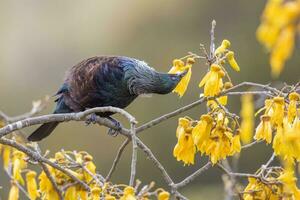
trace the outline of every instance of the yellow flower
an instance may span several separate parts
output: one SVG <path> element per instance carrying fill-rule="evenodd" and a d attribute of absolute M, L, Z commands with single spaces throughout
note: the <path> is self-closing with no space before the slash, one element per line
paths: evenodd
<path fill-rule="evenodd" d="M 19 189 L 16 184 L 17 183 L 12 182 L 11 188 L 9 192 L 8 200 L 18 200 L 19 198 Z"/>
<path fill-rule="evenodd" d="M 212 110 L 213 110 L 219 107 L 218 103 L 219 103 L 224 106 L 227 105 L 228 101 L 228 96 L 226 95 L 222 96 L 221 96 L 217 98 L 217 102 L 214 100 L 208 100 L 207 103 L 207 107 L 208 107 Z M 230 89 L 233 86 L 231 82 L 225 82 L 223 87 L 222 90 L 222 91 Z M 221 85 L 223 84 L 221 80 Z"/>
<path fill-rule="evenodd" d="M 285 153 L 285 149 L 286 147 L 284 145 L 284 137 L 283 128 L 282 126 L 278 126 L 277 129 L 276 133 L 274 137 L 273 144 L 274 153 L 277 155 L 281 155 L 284 151 Z"/>
<path fill-rule="evenodd" d="M 158 196 L 158 200 L 169 200 L 170 196 L 169 192 L 163 191 L 159 193 Z"/>
<path fill-rule="evenodd" d="M 66 190 L 64 199 L 67 200 L 74 200 L 79 198 L 77 198 L 78 196 L 78 192 L 77 194 L 76 186 L 71 186 L 70 188 L 69 186 L 67 190 Z"/>
<path fill-rule="evenodd" d="M 48 178 L 44 171 L 43 170 L 39 176 L 40 183 L 39 181 L 40 190 L 43 195 L 42 196 L 44 200 L 58 200 L 60 199 L 59 196 L 53 186 L 51 182 Z M 51 173 L 51 170 L 50 171 Z"/>
<path fill-rule="evenodd" d="M 293 124 L 288 123 L 287 117 L 286 119 L 285 117 L 283 124 L 283 126 L 279 126 L 278 125 L 276 134 L 274 138 L 273 145 L 274 152 L 282 158 L 285 163 L 295 164 L 294 163 L 295 158 L 296 160 L 300 161 L 300 131 L 299 126 L 297 121 L 300 121 L 296 118 Z"/>
<path fill-rule="evenodd" d="M 93 187 L 91 191 L 91 200 L 99 200 L 100 198 L 101 191 L 102 191 L 100 187 Z"/>
<path fill-rule="evenodd" d="M 175 59 L 174 61 L 173 59 L 173 65 L 172 67 L 168 73 L 173 74 L 175 74 L 179 72 L 183 72 L 185 69 L 184 63 L 183 61 L 179 59 Z"/>
<path fill-rule="evenodd" d="M 248 178 L 249 183 L 244 191 L 243 199 L 248 200 L 253 200 L 257 199 L 262 200 L 268 199 L 273 200 L 294 200 L 299 199 L 299 190 L 296 184 L 296 179 L 292 170 L 282 170 L 280 171 L 271 169 L 271 171 L 264 179 L 264 181 L 254 178 Z"/>
<path fill-rule="evenodd" d="M 262 17 L 262 22 L 257 30 L 257 39 L 271 52 L 271 56 L 270 61 L 272 69 L 272 73 L 274 76 L 278 76 L 282 70 L 285 62 L 291 55 L 294 48 L 295 39 L 296 33 L 296 28 L 295 26 L 300 17 L 300 4 L 298 0 L 291 1 L 275 0 L 269 0 L 264 10 Z"/>
<path fill-rule="evenodd" d="M 174 148 L 173 153 L 174 157 L 178 158 L 177 159 L 177 161 L 183 161 L 185 165 L 186 164 L 188 165 L 190 164 L 194 164 L 194 159 L 196 151 L 196 148 L 193 141 L 191 132 L 185 133 L 186 132 L 182 132 L 178 137 L 178 142 Z"/>
<path fill-rule="evenodd" d="M 262 115 L 264 116 L 261 116 L 261 121 L 256 130 L 255 134 L 254 139 L 259 140 L 266 140 L 267 143 L 271 143 L 272 139 L 272 133 L 271 120 L 270 116 L 266 115 Z"/>
<path fill-rule="evenodd" d="M 280 74 L 287 59 L 289 59 L 292 54 L 294 48 L 295 38 L 295 26 L 291 25 L 289 25 L 281 31 L 281 32 L 271 53 L 270 63 L 272 68 L 272 74 L 276 77 Z"/>
<path fill-rule="evenodd" d="M 75 155 L 76 163 L 83 164 L 83 157 L 81 153 L 77 153 L 76 151 Z"/>
<path fill-rule="evenodd" d="M 88 200 L 88 192 L 86 190 L 82 189 L 81 188 L 78 192 L 78 194 L 80 198 L 80 200 Z"/>
<path fill-rule="evenodd" d="M 105 200 L 116 200 L 116 198 L 115 197 L 108 194 L 105 196 Z"/>
<path fill-rule="evenodd" d="M 26 161 L 24 160 L 26 155 L 22 152 L 17 150 L 13 152 L 13 175 L 14 179 L 20 183 L 20 184 L 24 185 L 24 179 L 22 177 L 21 173 L 23 169 L 27 166 Z"/>
<path fill-rule="evenodd" d="M 232 145 L 231 143 L 231 149 L 230 154 L 233 155 L 236 153 L 239 153 L 241 150 L 240 136 L 239 135 L 235 135 L 232 139 L 231 141 Z"/>
<path fill-rule="evenodd" d="M 199 84 L 199 87 L 203 87 L 204 85 L 204 96 L 208 97 L 209 96 L 214 96 L 219 94 L 223 85 L 222 79 L 225 75 L 225 73 L 220 66 L 216 64 L 212 64 L 210 68 L 210 70 L 204 77 Z"/>
<path fill-rule="evenodd" d="M 236 61 L 234 57 L 234 53 L 233 51 L 229 51 L 226 55 L 226 57 L 230 65 L 235 71 L 239 72 L 240 70 L 239 66 Z"/>
<path fill-rule="evenodd" d="M 133 187 L 128 186 L 124 188 L 123 195 L 120 199 L 121 200 L 136 200 L 135 193 L 135 191 Z"/>
<path fill-rule="evenodd" d="M 89 174 L 92 173 L 92 174 L 96 175 L 96 167 L 94 163 L 93 162 L 93 157 L 90 155 L 86 155 L 85 157 L 84 155 L 84 159 L 85 163 L 84 164 L 89 171 L 90 173 L 89 173 L 84 170 L 83 175 L 84 173 L 84 179 L 88 182 L 92 181 L 93 179 L 93 177 Z"/>
<path fill-rule="evenodd" d="M 199 151 L 202 149 L 201 146 L 204 145 L 209 137 L 213 124 L 213 118 L 209 115 L 202 115 L 196 126 L 194 127 L 192 131 L 192 135 L 194 143 L 197 147 Z M 200 153 L 204 153 L 203 151 Z"/>
<path fill-rule="evenodd" d="M 273 196 L 271 199 L 270 197 L 272 194 L 270 187 L 257 180 L 254 178 L 248 178 L 249 183 L 245 189 L 244 192 L 243 199 L 248 200 L 257 200 L 255 199 L 263 200 L 267 199 L 278 200 L 276 199 L 280 200 L 278 196 Z M 277 190 L 280 189 L 276 187 L 274 190 L 274 192 L 276 188 Z M 275 197 L 277 198 L 274 198 Z"/>
<path fill-rule="evenodd" d="M 225 39 L 224 39 L 221 44 L 215 51 L 215 55 L 219 56 L 217 55 L 222 54 L 226 51 L 226 48 L 227 50 L 230 46 L 230 41 L 229 41 Z"/>
<path fill-rule="evenodd" d="M 177 85 L 173 91 L 173 92 L 177 93 L 180 97 L 182 97 L 186 91 L 188 85 L 191 78 L 192 72 L 191 70 L 192 66 L 195 62 L 194 58 L 189 58 L 187 59 L 187 63 L 185 66 L 182 60 L 176 59 L 173 62 L 173 66 L 168 73 L 172 74 L 181 73 L 187 70 L 187 73 L 181 80 Z"/>
<path fill-rule="evenodd" d="M 225 127 L 221 126 L 217 126 L 217 127 L 213 129 L 209 140 L 208 140 L 206 145 L 202 151 L 205 151 L 205 154 L 209 156 L 212 163 L 214 164 L 218 162 L 220 160 L 226 158 L 226 156 L 230 154 L 231 148 L 232 133 L 226 132 L 226 131 Z"/>
<path fill-rule="evenodd" d="M 273 101 L 274 103 L 273 108 L 274 106 L 274 112 L 271 116 L 271 123 L 277 126 L 283 125 L 282 124 L 284 116 L 284 98 L 282 97 L 274 97 Z"/>
<path fill-rule="evenodd" d="M 280 32 L 280 29 L 277 27 L 271 26 L 270 24 L 264 23 L 260 25 L 259 26 L 256 32 L 256 36 L 259 42 L 263 43 L 268 50 L 272 50 L 271 49 L 274 45 Z"/>
<path fill-rule="evenodd" d="M 4 169 L 6 169 L 7 170 L 11 161 L 11 156 L 12 148 L 10 146 L 6 145 L 4 145 L 3 148 L 2 159 L 3 157 L 3 165 Z"/>
<path fill-rule="evenodd" d="M 298 103 L 300 99 L 300 95 L 298 93 L 294 92 L 290 94 L 289 95 L 289 102 L 290 100 L 288 107 L 288 120 L 291 124 L 292 123 L 297 114 L 297 101 Z"/>
<path fill-rule="evenodd" d="M 56 154 L 55 152 L 55 157 L 54 158 L 58 163 L 63 164 L 67 162 L 67 161 L 64 154 L 61 152 L 57 152 Z"/>
<path fill-rule="evenodd" d="M 178 126 L 176 130 L 176 137 L 178 138 L 181 133 L 185 133 L 185 130 L 189 128 L 191 125 L 191 123 L 189 119 L 185 118 L 179 118 L 178 121 Z"/>
<path fill-rule="evenodd" d="M 178 122 L 178 126 L 176 132 L 176 137 L 178 138 L 178 142 L 175 146 L 173 152 L 173 156 L 177 158 L 177 162 L 182 160 L 185 164 L 194 164 L 194 157 L 196 149 L 192 136 L 192 129 L 193 131 L 192 123 L 189 119 L 185 118 L 179 118 Z"/>
<path fill-rule="evenodd" d="M 242 121 L 241 124 L 241 128 L 240 132 L 241 140 L 244 144 L 247 144 L 251 142 L 253 136 L 254 128 L 254 111 L 253 98 L 251 94 L 245 94 L 247 95 L 243 95 L 241 99 L 242 103 L 241 114 Z"/>
<path fill-rule="evenodd" d="M 30 171 L 26 173 L 26 179 L 27 191 L 31 200 L 33 200 L 37 199 L 40 195 L 37 188 L 37 184 L 35 179 L 36 175 L 36 172 L 32 171 Z"/>
<path fill-rule="evenodd" d="M 294 172 L 290 170 L 287 171 L 286 169 L 278 178 L 278 180 L 282 181 L 283 183 L 291 186 L 291 185 L 295 184 L 295 183 L 297 179 L 294 175 Z"/>
<path fill-rule="evenodd" d="M 299 199 L 300 195 L 300 193 L 296 183 L 297 179 L 294 174 L 294 171 L 292 170 L 284 170 L 281 174 L 277 179 L 283 183 L 283 193 L 291 194 L 292 197 L 295 197 L 290 199 Z"/>
<path fill-rule="evenodd" d="M 263 114 L 270 116 L 272 116 L 274 112 L 273 100 L 271 99 L 266 99 L 264 103 L 265 105 L 264 107 L 260 109 L 256 112 L 255 116 L 261 112 L 261 111 L 265 110 L 265 113 Z"/>

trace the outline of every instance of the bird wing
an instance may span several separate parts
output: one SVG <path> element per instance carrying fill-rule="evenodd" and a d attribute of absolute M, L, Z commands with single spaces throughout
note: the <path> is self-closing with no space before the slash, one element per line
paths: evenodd
<path fill-rule="evenodd" d="M 65 82 L 68 86 L 68 91 L 63 94 L 65 102 L 72 110 L 76 111 L 85 110 L 83 109 L 99 106 L 103 106 L 101 103 L 103 97 L 99 92 L 108 92 L 109 94 L 108 88 L 114 85 L 112 76 L 120 76 L 122 70 L 119 57 L 115 56 L 97 56 L 99 57 L 94 57 L 84 60 L 73 67 L 71 69 L 67 77 Z M 115 77 L 119 79 L 123 77 Z"/>

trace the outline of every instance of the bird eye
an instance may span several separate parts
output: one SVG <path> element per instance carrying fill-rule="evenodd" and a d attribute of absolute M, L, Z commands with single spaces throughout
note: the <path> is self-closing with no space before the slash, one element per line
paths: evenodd
<path fill-rule="evenodd" d="M 171 80 L 173 81 L 177 80 L 177 77 L 175 76 L 171 76 Z"/>

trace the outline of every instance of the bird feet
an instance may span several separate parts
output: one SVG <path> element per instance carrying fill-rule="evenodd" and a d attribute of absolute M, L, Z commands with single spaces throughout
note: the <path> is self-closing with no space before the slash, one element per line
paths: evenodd
<path fill-rule="evenodd" d="M 113 122 L 116 128 L 115 129 L 111 128 L 108 130 L 108 135 L 115 137 L 119 134 L 119 132 L 122 128 L 122 124 L 120 122 L 115 119 L 111 117 L 107 117 L 107 119 L 108 119 L 112 122 Z"/>
<path fill-rule="evenodd" d="M 94 113 L 93 113 L 87 117 L 85 121 L 85 125 L 87 126 L 91 124 L 95 124 L 97 120 L 97 115 Z"/>

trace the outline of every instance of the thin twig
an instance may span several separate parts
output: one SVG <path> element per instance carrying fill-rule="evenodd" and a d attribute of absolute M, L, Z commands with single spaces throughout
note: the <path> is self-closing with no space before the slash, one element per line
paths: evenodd
<path fill-rule="evenodd" d="M 185 178 L 185 179 L 178 183 L 174 184 L 175 189 L 176 188 L 180 188 L 185 186 L 189 183 L 191 182 L 197 177 L 205 171 L 209 169 L 212 165 L 211 162 L 207 162 L 204 166 L 199 169 L 189 176 Z"/>
<path fill-rule="evenodd" d="M 114 160 L 110 170 L 109 171 L 105 179 L 106 182 L 109 181 L 113 173 L 114 172 L 121 157 L 123 152 L 128 144 L 129 144 L 130 140 L 128 137 L 122 144 L 118 150 L 117 154 Z"/>
<path fill-rule="evenodd" d="M 215 37 L 214 33 L 216 25 L 216 21 L 214 19 L 211 24 L 211 28 L 210 35 L 211 39 L 210 48 L 210 57 L 209 59 L 210 61 L 213 60 L 214 56 L 215 48 Z"/>
<path fill-rule="evenodd" d="M 131 168 L 131 172 L 129 184 L 131 186 L 133 186 L 135 179 L 136 172 L 137 158 L 137 149 L 138 151 L 137 143 L 137 139 L 136 132 L 135 123 L 131 123 L 131 132 L 132 148 L 132 157 Z"/>
<path fill-rule="evenodd" d="M 51 174 L 47 166 L 43 162 L 39 162 L 43 170 L 48 178 L 52 184 L 52 185 L 57 193 L 59 197 L 60 200 L 63 200 L 64 199 L 62 191 L 61 191 L 56 182 L 54 178 Z"/>
<path fill-rule="evenodd" d="M 1 119 L 3 120 L 7 123 L 10 123 L 22 120 L 33 116 L 39 113 L 43 110 L 44 110 L 47 105 L 49 101 L 49 97 L 47 96 L 42 100 L 34 101 L 32 104 L 32 108 L 29 112 L 13 117 L 11 117 L 7 115 L 1 111 L 0 112 L 0 121 Z"/>

